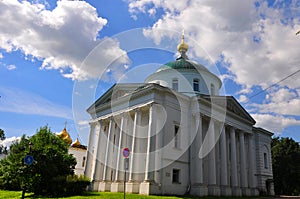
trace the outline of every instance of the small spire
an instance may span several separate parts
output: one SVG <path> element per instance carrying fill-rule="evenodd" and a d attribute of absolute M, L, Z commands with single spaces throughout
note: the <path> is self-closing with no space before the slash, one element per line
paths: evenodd
<path fill-rule="evenodd" d="M 184 41 L 184 30 L 183 28 L 182 33 L 181 42 L 177 47 L 178 52 L 182 55 L 180 56 L 186 58 L 188 57 L 184 54 L 188 51 L 188 46 Z"/>

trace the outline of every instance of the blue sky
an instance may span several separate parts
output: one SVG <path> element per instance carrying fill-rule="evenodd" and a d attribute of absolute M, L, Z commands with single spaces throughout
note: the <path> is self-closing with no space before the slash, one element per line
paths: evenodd
<path fill-rule="evenodd" d="M 34 134 L 39 127 L 47 125 L 55 132 L 61 131 L 67 121 L 67 128 L 74 141 L 78 136 L 83 144 L 87 144 L 89 115 L 84 110 L 115 82 L 140 82 L 162 64 L 172 60 L 176 57 L 176 46 L 180 40 L 181 32 L 184 28 L 186 41 L 189 45 L 188 56 L 206 66 L 223 80 L 225 94 L 234 96 L 251 114 L 259 126 L 267 129 L 280 136 L 293 138 L 300 142 L 300 35 L 294 35 L 300 28 L 300 0 L 288 1 L 195 0 L 191 1 L 165 0 L 123 0 L 61 1 L 39 0 L 28 1 L 2 0 L 0 6 L 0 128 L 4 130 L 8 138 Z"/>

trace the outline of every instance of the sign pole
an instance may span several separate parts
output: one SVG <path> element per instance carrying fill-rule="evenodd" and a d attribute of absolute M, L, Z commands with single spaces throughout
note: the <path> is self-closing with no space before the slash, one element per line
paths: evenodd
<path fill-rule="evenodd" d="M 126 198 L 126 171 L 128 170 L 129 166 L 129 157 L 128 159 L 130 152 L 131 151 L 127 148 L 123 148 L 123 151 L 122 151 L 124 159 L 124 199 Z"/>
<path fill-rule="evenodd" d="M 125 169 L 124 182 L 124 199 L 126 198 L 126 169 Z"/>

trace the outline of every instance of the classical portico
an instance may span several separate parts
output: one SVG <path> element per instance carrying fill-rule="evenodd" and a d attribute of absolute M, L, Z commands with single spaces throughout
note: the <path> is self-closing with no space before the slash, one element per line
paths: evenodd
<path fill-rule="evenodd" d="M 271 133 L 254 127 L 255 121 L 245 109 L 231 96 L 219 96 L 221 82 L 217 76 L 211 73 L 203 66 L 188 59 L 186 54 L 188 47 L 184 42 L 184 36 L 178 50 L 181 55 L 178 59 L 164 65 L 146 79 L 145 83 L 137 84 L 117 84 L 113 86 L 87 109 L 91 116 L 87 163 L 84 174 L 92 180 L 90 188 L 95 191 L 123 192 L 124 177 L 124 159 L 122 155 L 122 148 L 130 148 L 129 168 L 126 172 L 126 191 L 132 193 L 166 195 L 182 195 L 188 193 L 192 195 L 204 196 L 208 195 L 217 196 L 253 196 L 264 190 L 266 181 L 271 178 L 262 177 L 272 173 L 271 166 L 264 168 L 262 163 L 271 154 L 266 148 L 270 147 L 270 139 Z M 192 78 L 183 82 L 182 78 Z"/>

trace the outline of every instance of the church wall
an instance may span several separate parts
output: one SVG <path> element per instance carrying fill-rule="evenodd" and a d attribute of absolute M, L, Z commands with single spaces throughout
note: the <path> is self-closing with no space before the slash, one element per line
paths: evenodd
<path fill-rule="evenodd" d="M 189 183 L 189 177 L 188 172 L 189 174 L 188 164 L 187 162 L 175 161 L 164 160 L 164 164 L 166 164 L 171 163 L 171 164 L 163 169 L 163 179 L 162 190 L 163 188 L 162 194 L 165 195 L 182 195 L 186 193 Z M 179 176 L 179 182 L 173 182 L 173 170 L 178 170 L 180 171 Z"/>
<path fill-rule="evenodd" d="M 70 147 L 69 150 L 69 154 L 71 154 L 76 158 L 77 164 L 75 165 L 75 169 L 74 171 L 76 175 L 84 175 L 84 170 L 86 163 L 87 154 L 87 150 L 73 147 Z"/>
<path fill-rule="evenodd" d="M 218 95 L 221 84 L 219 80 L 215 77 L 208 73 L 204 71 L 200 71 L 200 75 L 198 71 L 194 70 L 189 70 L 181 69 L 180 72 L 179 71 L 170 69 L 171 70 L 164 70 L 156 73 L 149 77 L 146 81 L 148 83 L 157 83 L 163 86 L 167 87 L 172 88 L 172 80 L 177 78 L 178 82 L 178 92 L 184 93 L 185 94 L 189 96 L 194 96 L 193 82 L 194 78 L 199 80 L 199 92 L 207 95 L 211 94 L 211 85 L 214 85 L 215 91 L 216 92 L 212 94 L 214 95 Z"/>
<path fill-rule="evenodd" d="M 187 191 L 187 187 L 197 180 L 198 186 L 200 177 L 197 174 L 197 169 L 194 164 L 200 150 L 191 147 L 191 135 L 195 135 L 195 119 L 199 113 L 194 113 L 195 108 L 191 108 L 192 104 L 191 99 L 180 94 L 174 95 L 166 89 L 161 92 L 157 89 L 151 94 L 146 94 L 146 97 L 141 96 L 142 99 L 132 99 L 130 109 L 122 110 L 130 114 L 127 121 L 126 131 L 123 135 L 121 148 L 127 147 L 131 150 L 130 159 L 134 160 L 130 165 L 133 169 L 133 179 L 136 184 L 131 186 L 139 186 L 136 192 L 147 194 L 175 194 L 182 195 Z M 235 138 L 236 151 L 237 171 L 237 189 L 240 189 L 241 183 L 241 172 L 246 178 L 247 182 L 243 192 L 231 192 L 231 187 L 227 190 L 226 194 L 239 195 L 250 195 L 250 189 L 248 186 L 250 183 L 248 159 L 249 159 L 248 152 L 249 148 L 248 135 L 252 133 L 252 126 L 241 117 L 235 116 L 230 112 L 225 119 L 226 127 L 225 136 L 226 140 L 227 162 L 227 171 L 228 185 L 232 185 L 231 152 L 231 129 L 234 129 L 233 134 Z M 221 144 L 219 139 L 215 147 L 214 160 L 207 156 L 202 159 L 203 171 L 203 186 L 210 189 L 209 195 L 220 195 L 220 186 L 222 178 L 221 157 Z M 108 162 L 111 168 L 106 169 L 107 180 L 112 181 L 107 183 L 103 181 L 99 184 L 104 184 L 110 190 L 109 183 L 116 184 L 116 170 L 118 147 L 120 132 L 120 123 L 123 115 L 121 110 L 114 119 L 117 125 L 114 125 L 109 139 L 111 144 L 108 149 Z M 149 125 L 149 112 L 151 106 L 154 111 L 153 120 L 157 131 L 151 133 L 150 146 L 151 155 L 149 156 L 150 164 L 149 180 L 157 182 L 150 185 L 152 191 L 154 186 L 160 187 L 156 191 L 144 192 L 145 182 L 146 157 L 148 140 L 147 140 Z M 270 135 L 260 133 L 256 134 L 256 149 L 260 152 L 256 154 L 259 163 L 258 170 L 255 174 L 262 174 L 257 176 L 259 178 L 258 183 L 260 187 L 264 186 L 264 177 L 269 171 L 260 170 L 262 160 L 261 151 L 265 150 L 262 146 L 269 146 Z M 206 134 L 213 131 L 209 126 L 212 122 L 217 135 L 222 127 L 218 118 L 211 120 L 208 108 L 205 104 L 198 104 L 201 108 L 202 128 L 202 140 L 206 139 Z M 107 138 L 110 126 L 110 114 L 106 118 L 102 117 L 101 120 L 103 122 L 101 131 L 103 136 L 100 140 L 99 151 L 99 160 L 105 162 Z M 132 145 L 133 139 L 134 119 L 137 112 L 141 115 L 138 125 L 135 137 L 135 142 L 134 151 Z M 100 181 L 104 179 L 104 167 L 102 163 L 97 169 L 96 173 Z M 243 157 L 241 158 L 240 150 L 244 150 L 246 163 L 244 173 L 241 164 Z M 119 180 L 124 180 L 124 172 L 121 170 Z M 209 176 L 212 172 L 211 167 L 214 163 L 216 172 Z M 178 127 L 178 139 L 175 138 L 175 127 Z M 122 160 L 120 163 L 120 170 L 124 169 Z M 172 180 L 176 175 L 180 175 L 176 181 Z M 202 193 L 198 192 L 199 188 L 193 193 L 197 194 Z M 127 182 L 129 179 L 129 171 L 127 172 Z M 240 136 L 242 132 L 244 136 L 244 140 Z M 200 164 L 201 161 L 197 161 L 196 166 Z M 240 142 L 244 142 L 243 148 Z M 216 178 L 210 178 L 210 176 L 216 176 Z M 152 106 L 150 102 L 154 102 Z M 161 169 L 157 171 L 153 170 Z"/>
<path fill-rule="evenodd" d="M 261 193 L 270 194 L 274 195 L 274 189 L 272 180 L 273 178 L 273 174 L 271 160 L 271 150 L 270 146 L 271 140 L 271 136 L 260 129 L 255 128 L 254 130 L 255 136 L 256 152 L 256 156 L 257 164 L 256 163 L 257 169 L 257 183 L 259 190 Z"/>

